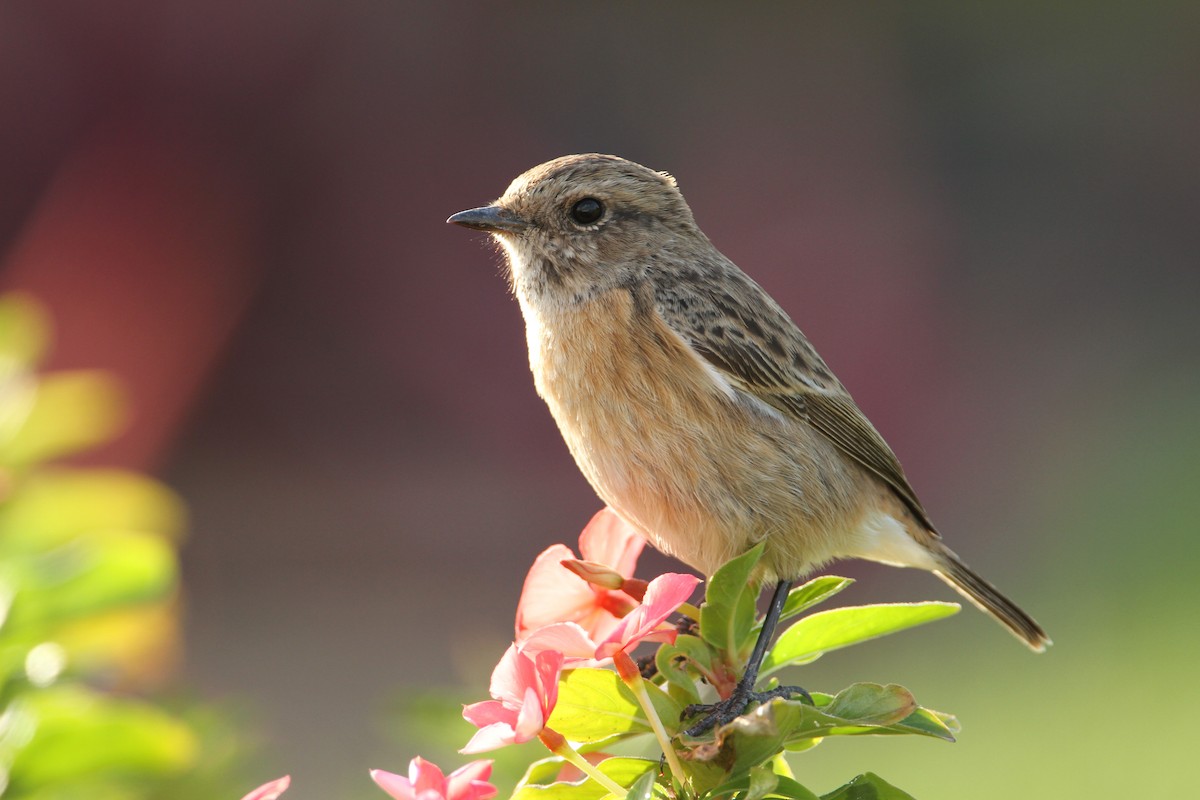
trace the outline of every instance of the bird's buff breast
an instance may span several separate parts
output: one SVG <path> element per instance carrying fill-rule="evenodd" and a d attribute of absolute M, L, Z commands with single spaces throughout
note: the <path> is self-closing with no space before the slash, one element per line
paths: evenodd
<path fill-rule="evenodd" d="M 796 527 L 799 520 L 778 515 L 781 509 L 797 510 L 798 498 L 789 496 L 800 483 L 795 460 L 787 456 L 772 422 L 740 406 L 687 346 L 652 310 L 639 309 L 629 291 L 615 290 L 579 305 L 547 311 L 524 305 L 530 360 L 538 392 L 546 401 L 575 460 L 600 497 L 646 534 L 655 546 L 707 574 L 769 534 Z M 827 554 L 813 552 L 803 560 L 822 560 Z"/>

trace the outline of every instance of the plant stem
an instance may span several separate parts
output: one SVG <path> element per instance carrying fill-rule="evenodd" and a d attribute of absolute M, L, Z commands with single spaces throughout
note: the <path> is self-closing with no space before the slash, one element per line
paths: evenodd
<path fill-rule="evenodd" d="M 554 754 L 562 758 L 579 769 L 590 778 L 600 784 L 609 792 L 618 798 L 623 798 L 628 794 L 628 790 L 603 773 L 570 745 L 562 735 L 548 728 L 544 728 L 538 736 L 539 740 Z"/>
<path fill-rule="evenodd" d="M 625 651 L 619 649 L 614 655 L 614 663 L 621 678 L 634 693 L 649 721 L 675 779 L 681 784 L 685 781 L 685 773 L 674 747 L 651 701 L 643 679 L 636 665 Z"/>

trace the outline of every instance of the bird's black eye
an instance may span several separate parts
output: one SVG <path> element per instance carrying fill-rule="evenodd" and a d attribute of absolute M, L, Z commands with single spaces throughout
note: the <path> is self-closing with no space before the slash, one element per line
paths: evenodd
<path fill-rule="evenodd" d="M 588 225 L 596 222 L 604 215 L 604 207 L 598 200 L 589 197 L 580 200 L 574 204 L 571 210 L 571 216 L 574 221 L 582 225 Z"/>

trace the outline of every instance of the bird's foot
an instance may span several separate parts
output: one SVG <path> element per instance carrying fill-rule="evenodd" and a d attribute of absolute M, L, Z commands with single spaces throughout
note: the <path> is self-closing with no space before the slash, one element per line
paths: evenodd
<path fill-rule="evenodd" d="M 713 704 L 695 704 L 687 706 L 681 714 L 681 720 L 700 714 L 706 714 L 703 718 L 683 732 L 689 737 L 699 737 L 712 728 L 725 725 L 742 715 L 751 703 L 762 704 L 776 698 L 791 698 L 798 695 L 811 706 L 814 702 L 808 691 L 798 686 L 781 686 L 762 692 L 756 692 L 738 685 L 727 699 Z"/>

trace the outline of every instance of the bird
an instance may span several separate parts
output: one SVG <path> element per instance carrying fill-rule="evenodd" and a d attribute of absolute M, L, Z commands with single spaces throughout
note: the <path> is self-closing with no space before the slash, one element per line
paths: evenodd
<path fill-rule="evenodd" d="M 491 204 L 453 214 L 446 222 L 489 233 L 504 255 L 508 282 L 524 317 L 530 367 L 538 394 L 544 399 L 576 463 L 599 497 L 658 549 L 710 576 L 722 564 L 761 543 L 757 579 L 775 587 L 759 637 L 738 686 L 687 733 L 694 736 L 731 720 L 768 694 L 754 692 L 759 668 L 791 586 L 807 573 L 836 559 L 856 558 L 931 571 L 1033 649 L 1041 653 L 1051 641 L 1037 622 L 947 548 L 893 452 L 792 319 L 757 283 L 717 249 L 700 229 L 673 176 L 616 156 L 591 153 L 559 157 L 521 173 Z"/>

